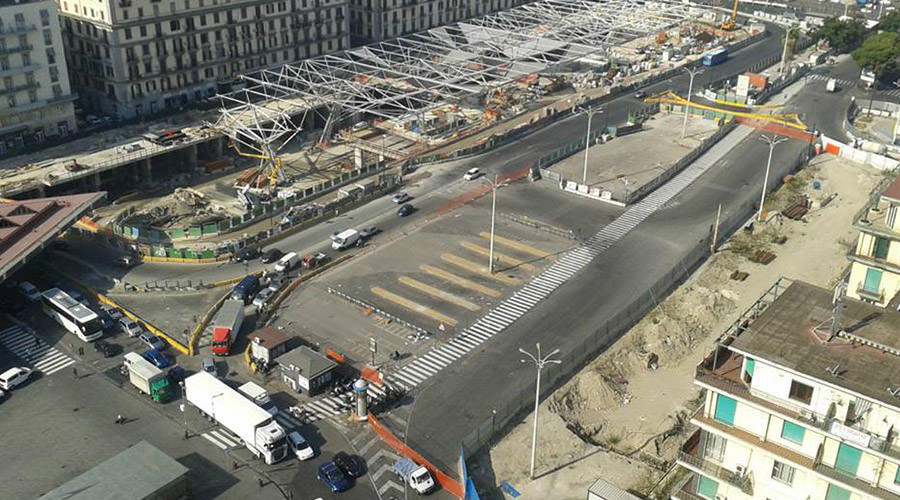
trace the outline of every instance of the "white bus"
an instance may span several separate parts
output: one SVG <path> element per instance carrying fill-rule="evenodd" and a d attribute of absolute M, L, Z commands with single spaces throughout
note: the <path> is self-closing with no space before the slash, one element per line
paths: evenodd
<path fill-rule="evenodd" d="M 101 338 L 103 334 L 102 326 L 98 315 L 90 309 L 75 300 L 65 292 L 57 288 L 53 288 L 43 292 L 43 309 L 45 313 L 53 318 L 67 330 L 85 342 L 90 342 Z"/>

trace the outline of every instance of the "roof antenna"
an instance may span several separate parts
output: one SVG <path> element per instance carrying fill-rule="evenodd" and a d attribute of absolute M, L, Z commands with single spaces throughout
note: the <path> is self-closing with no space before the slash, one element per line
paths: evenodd
<path fill-rule="evenodd" d="M 891 389 L 889 386 L 887 389 L 890 394 L 895 397 L 896 397 L 900 396 L 900 387 L 899 385 L 897 389 Z"/>
<path fill-rule="evenodd" d="M 837 364 L 833 366 L 826 368 L 826 371 L 833 376 L 837 378 L 839 378 L 841 374 L 840 366 L 841 365 Z M 897 389 L 900 390 L 900 388 Z"/>
<path fill-rule="evenodd" d="M 840 330 L 840 326 L 843 309 L 843 304 L 846 293 L 847 285 L 842 279 L 835 288 L 832 302 L 833 306 L 832 321 L 828 341 L 831 342 Z"/>

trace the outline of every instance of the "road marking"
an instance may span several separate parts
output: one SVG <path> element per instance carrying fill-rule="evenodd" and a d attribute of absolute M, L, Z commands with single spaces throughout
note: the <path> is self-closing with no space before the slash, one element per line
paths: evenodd
<path fill-rule="evenodd" d="M 409 310 L 450 326 L 455 326 L 459 321 L 427 306 L 423 305 L 387 290 L 380 287 L 372 287 L 371 290 L 375 295 L 395 303 Z"/>
<path fill-rule="evenodd" d="M 228 446 L 220 442 L 216 439 L 207 433 L 205 433 L 201 435 L 203 437 L 213 444 L 219 448 L 224 450 L 224 449 L 228 448 Z"/>
<path fill-rule="evenodd" d="M 392 480 L 387 480 L 378 490 L 379 495 L 384 495 L 387 490 L 391 489 L 395 489 L 402 494 L 404 490 L 402 486 Z"/>
<path fill-rule="evenodd" d="M 446 253 L 441 255 L 441 259 L 446 262 L 467 271 L 505 284 L 511 286 L 516 286 L 522 282 L 519 279 L 511 277 L 501 273 L 496 272 L 492 273 L 485 267 L 477 263 L 453 254 Z"/>
<path fill-rule="evenodd" d="M 539 258 L 553 258 L 553 254 L 525 244 L 494 234 L 494 238 L 495 244 L 502 245 Z M 490 232 L 481 232 L 479 235 L 483 238 L 489 241 L 490 239 Z"/>
<path fill-rule="evenodd" d="M 459 276 L 439 268 L 428 265 L 423 265 L 419 268 L 426 273 L 475 292 L 487 297 L 498 298 L 502 297 L 502 293 L 496 290 Z"/>
<path fill-rule="evenodd" d="M 402 459 L 402 457 L 395 453 L 386 449 L 381 448 L 372 457 L 369 461 L 370 463 L 374 463 L 381 459 L 386 459 L 390 465 L 388 467 L 397 461 Z"/>
<path fill-rule="evenodd" d="M 50 375 L 75 363 L 75 360 L 71 358 L 56 348 L 51 346 L 38 337 L 28 332 L 20 326 L 16 325 L 0 331 L 0 343 L 16 356 L 22 359 L 34 369 L 46 375 Z"/>
<path fill-rule="evenodd" d="M 377 481 L 382 475 L 388 472 L 392 472 L 392 465 L 385 464 L 380 467 L 372 475 L 373 481 Z"/>
<path fill-rule="evenodd" d="M 434 287 L 409 277 L 402 276 L 397 279 L 403 284 L 409 286 L 439 299 L 461 307 L 471 311 L 477 311 L 481 309 L 481 306 L 459 296 Z"/>
<path fill-rule="evenodd" d="M 522 269 L 530 273 L 535 273 L 539 271 L 538 267 L 523 260 L 518 259 L 511 256 L 494 251 L 493 258 L 497 261 L 510 267 Z M 490 257 L 490 249 L 475 244 L 467 241 L 462 241 L 461 245 L 466 249 L 485 257 Z"/>
<path fill-rule="evenodd" d="M 365 456 L 368 450 L 376 443 L 380 442 L 380 438 L 377 436 L 372 436 L 370 440 L 364 445 L 360 448 L 358 452 L 360 456 Z"/>

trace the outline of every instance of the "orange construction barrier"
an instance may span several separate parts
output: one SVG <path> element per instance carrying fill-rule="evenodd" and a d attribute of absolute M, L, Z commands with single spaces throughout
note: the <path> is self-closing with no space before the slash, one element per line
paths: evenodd
<path fill-rule="evenodd" d="M 423 457 L 397 438 L 379 422 L 373 414 L 368 413 L 368 421 L 372 429 L 378 437 L 399 454 L 427 468 L 440 486 L 457 498 L 462 499 L 465 497 L 465 488 L 457 481 L 435 467 L 426 460 Z"/>
<path fill-rule="evenodd" d="M 339 364 L 343 364 L 347 361 L 345 356 L 330 349 L 325 350 L 326 357 L 334 361 Z"/>
<path fill-rule="evenodd" d="M 365 366 L 361 369 L 361 377 L 365 380 L 378 386 L 383 386 L 383 382 L 382 377 L 380 373 L 377 369 L 371 367 Z"/>

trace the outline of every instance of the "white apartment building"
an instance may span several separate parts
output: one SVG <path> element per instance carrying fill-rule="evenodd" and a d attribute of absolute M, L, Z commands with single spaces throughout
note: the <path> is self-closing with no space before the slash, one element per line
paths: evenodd
<path fill-rule="evenodd" d="M 350 42 L 347 0 L 59 0 L 67 55 L 73 84 L 86 110 L 125 118 L 180 108 L 189 102 L 232 90 L 232 84 L 239 75 L 347 48 Z"/>
<path fill-rule="evenodd" d="M 527 0 L 350 0 L 350 20 L 351 40 L 354 46 L 380 41 L 405 35 L 510 8 L 527 3 Z"/>
<path fill-rule="evenodd" d="M 705 403 L 691 421 L 700 428 L 684 444 L 677 463 L 690 471 L 689 480 L 671 496 L 681 500 L 827 500 L 900 499 L 900 439 L 900 313 L 845 297 L 837 321 L 838 328 L 832 330 L 834 292 L 801 282 L 781 280 L 719 340 L 717 347 L 696 369 L 695 383 L 706 390 Z"/>
<path fill-rule="evenodd" d="M 852 264 L 848 284 L 848 295 L 880 306 L 889 306 L 896 310 L 900 304 L 900 215 L 900 177 L 885 188 L 853 222 L 853 226 L 859 233 L 856 248 L 848 255 Z"/>
<path fill-rule="evenodd" d="M 56 4 L 52 1 L 0 0 L 0 155 L 15 150 L 42 143 L 46 140 L 75 133 L 76 128 L 74 109 L 75 96 L 70 89 Z"/>

